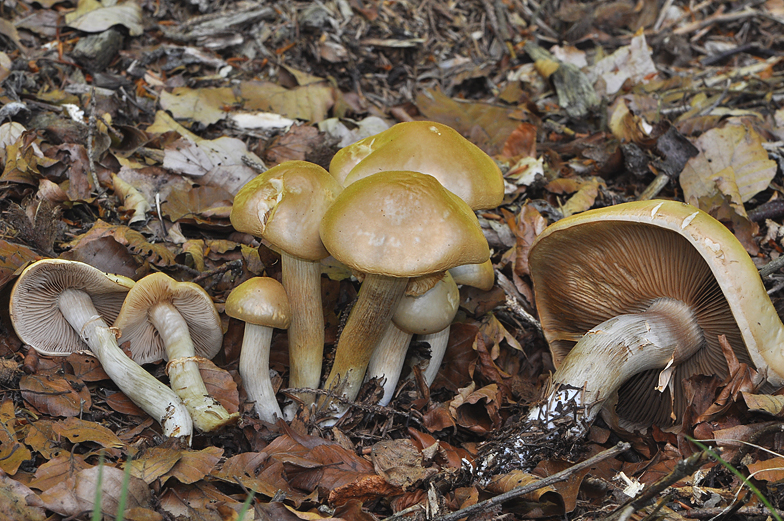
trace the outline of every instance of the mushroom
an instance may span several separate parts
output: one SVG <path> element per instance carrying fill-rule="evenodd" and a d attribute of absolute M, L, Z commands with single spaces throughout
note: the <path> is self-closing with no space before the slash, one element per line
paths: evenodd
<path fill-rule="evenodd" d="M 139 280 L 128 293 L 114 325 L 121 331 L 120 343 L 129 342 L 132 359 L 141 364 L 166 359 L 171 388 L 182 400 L 192 417 L 195 428 L 202 432 L 210 432 L 223 426 L 235 423 L 239 418 L 239 413 L 230 413 L 208 393 L 199 371 L 198 357 L 212 359 L 221 348 L 223 335 L 219 316 L 211 299 L 204 289 L 192 282 L 178 282 L 163 273 L 153 273 Z"/>
<path fill-rule="evenodd" d="M 728 368 L 717 337 L 725 335 L 739 361 L 757 368 L 772 385 L 784 385 L 784 352 L 780 349 L 784 336 L 784 327 L 771 303 L 755 267 L 742 245 L 722 224 L 705 213 L 685 203 L 652 200 L 623 204 L 574 215 L 550 226 L 533 242 L 529 262 L 539 315 L 557 370 L 552 378 L 551 392 L 542 405 L 532 408 L 522 434 L 512 440 L 512 450 L 495 451 L 482 459 L 481 469 L 525 467 L 535 463 L 525 430 L 531 427 L 543 429 L 548 437 L 575 439 L 583 435 L 602 407 L 616 401 L 614 413 L 622 426 L 672 425 L 681 419 L 686 405 L 682 382 L 696 374 L 727 376 Z"/>
<path fill-rule="evenodd" d="M 254 277 L 237 286 L 229 295 L 225 304 L 225 311 L 228 316 L 246 322 L 239 362 L 239 371 L 246 391 L 250 400 L 255 403 L 255 410 L 261 420 L 272 423 L 283 416 L 276 400 L 269 373 L 269 356 L 273 328 L 287 329 L 291 321 L 291 311 L 286 293 L 282 285 L 274 279 L 267 277 Z"/>
<path fill-rule="evenodd" d="M 479 264 L 470 264 L 458 266 L 449 270 L 449 272 L 457 285 L 465 285 L 477 288 L 483 291 L 488 291 L 493 288 L 495 280 L 495 275 L 492 263 L 490 259 L 486 262 Z"/>
<path fill-rule="evenodd" d="M 431 356 L 429 364 L 423 375 L 428 385 L 434 380 L 446 349 L 449 335 L 449 327 L 457 312 L 459 304 L 459 290 L 448 270 L 433 287 L 420 296 L 404 295 L 401 300 L 379 343 L 374 348 L 369 362 L 365 381 L 375 377 L 381 379 L 384 393 L 378 404 L 387 406 L 392 398 L 404 364 L 407 349 L 413 334 L 421 335 L 419 339 L 429 343 Z"/>
<path fill-rule="evenodd" d="M 365 275 L 355 304 L 339 338 L 333 366 L 324 387 L 340 394 L 349 402 L 356 398 L 373 349 L 386 328 L 405 290 L 409 278 L 441 272 L 458 265 L 485 262 L 489 257 L 489 248 L 473 212 L 465 202 L 447 190 L 432 176 L 415 172 L 393 171 L 372 175 L 347 186 L 324 215 L 320 230 L 322 241 L 331 255 L 348 267 Z M 338 416 L 345 412 L 344 407 L 324 400 L 320 405 Z"/>
<path fill-rule="evenodd" d="M 325 170 L 317 165 L 302 161 L 288 161 L 270 169 L 247 183 L 236 195 L 230 217 L 235 229 L 263 238 L 280 251 L 282 266 L 282 283 L 287 293 L 292 315 L 288 332 L 290 365 L 289 386 L 297 388 L 319 388 L 324 341 L 324 319 L 321 301 L 321 266 L 319 261 L 329 255 L 319 236 L 319 226 L 325 211 L 342 189 L 338 182 Z M 306 405 L 314 403 L 314 396 L 306 395 L 300 397 Z M 291 418 L 297 409 L 288 406 L 285 410 L 287 419 Z"/>
<path fill-rule="evenodd" d="M 73 352 L 89 348 L 100 362 L 103 369 L 123 393 L 160 423 L 165 436 L 190 438 L 192 434 L 192 421 L 182 401 L 172 391 L 132 360 L 120 349 L 113 329 L 108 326 L 117 315 L 124 299 L 134 284 L 133 280 L 119 276 L 106 274 L 84 263 L 57 259 L 45 259 L 33 263 L 24 270 L 15 284 L 10 299 L 10 314 L 18 337 L 40 353 L 49 356 L 64 356 Z"/>
<path fill-rule="evenodd" d="M 363 139 L 338 151 L 330 162 L 330 173 L 345 187 L 362 178 L 384 171 L 413 171 L 431 175 L 453 193 L 462 199 L 473 209 L 493 208 L 502 203 L 504 192 L 503 177 L 496 163 L 484 152 L 453 129 L 443 124 L 429 121 L 402 122 L 379 134 Z"/>

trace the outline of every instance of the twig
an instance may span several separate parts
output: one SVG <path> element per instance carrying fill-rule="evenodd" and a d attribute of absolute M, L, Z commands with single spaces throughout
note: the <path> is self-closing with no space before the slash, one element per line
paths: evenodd
<path fill-rule="evenodd" d="M 328 397 L 352 408 L 358 409 L 364 412 L 388 416 L 395 415 L 410 418 L 413 416 L 417 416 L 418 412 L 415 408 L 408 411 L 399 411 L 391 407 L 376 405 L 366 405 L 346 400 L 344 396 L 333 392 L 328 389 L 302 388 L 284 388 L 279 390 L 284 394 L 293 398 L 298 394 L 302 394 L 306 393 L 311 394 Z"/>
<path fill-rule="evenodd" d="M 613 457 L 629 449 L 632 445 L 623 441 L 614 446 L 582 462 L 576 464 L 569 468 L 533 483 L 519 487 L 507 492 L 444 516 L 437 517 L 432 521 L 456 521 L 469 515 L 492 507 L 540 489 L 550 485 L 567 479 L 576 473 L 606 459 Z"/>
<path fill-rule="evenodd" d="M 759 274 L 763 279 L 774 273 L 783 267 L 784 267 L 784 255 L 780 255 L 779 257 L 772 261 L 759 268 Z"/>
<path fill-rule="evenodd" d="M 409 514 L 413 514 L 424 511 L 425 509 L 422 504 L 419 503 L 412 506 L 402 510 L 396 513 L 391 516 L 385 518 L 381 521 L 396 521 L 408 516 Z"/>
<path fill-rule="evenodd" d="M 103 195 L 104 191 L 100 185 L 95 168 L 93 140 L 96 127 L 96 119 L 95 115 L 96 105 L 96 97 L 95 88 L 92 89 L 90 104 L 90 109 L 88 123 L 87 150 L 88 160 L 88 167 L 91 180 L 96 193 L 99 196 Z"/>
<path fill-rule="evenodd" d="M 538 320 L 524 309 L 522 303 L 523 297 L 511 281 L 504 275 L 499 270 L 495 270 L 496 278 L 498 284 L 502 289 L 506 296 L 506 304 L 510 309 L 527 323 L 535 328 L 542 335 L 542 327 Z"/>
<path fill-rule="evenodd" d="M 704 451 L 700 451 L 685 459 L 678 462 L 675 467 L 670 473 L 654 483 L 639 496 L 631 500 L 617 509 L 602 521 L 620 521 L 624 519 L 628 519 L 630 515 L 645 506 L 664 490 L 681 479 L 691 474 L 707 462 L 710 458 L 709 454 Z"/>
<path fill-rule="evenodd" d="M 241 268 L 242 264 L 242 260 L 238 259 L 223 264 L 216 268 L 202 273 L 193 279 L 191 282 L 198 283 L 206 279 L 215 275 L 221 274 L 231 269 Z"/>
<path fill-rule="evenodd" d="M 703 508 L 701 509 L 691 509 L 681 514 L 685 517 L 694 518 L 712 518 L 724 513 L 724 508 Z M 768 509 L 764 507 L 741 507 L 734 513 L 746 517 L 768 516 L 770 513 Z M 784 518 L 784 510 L 778 510 L 777 508 L 776 512 Z"/>

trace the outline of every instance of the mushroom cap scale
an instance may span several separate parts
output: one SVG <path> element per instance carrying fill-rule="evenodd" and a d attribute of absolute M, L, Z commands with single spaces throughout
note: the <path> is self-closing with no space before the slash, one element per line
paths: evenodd
<path fill-rule="evenodd" d="M 225 312 L 229 316 L 251 324 L 281 329 L 287 329 L 291 321 L 291 312 L 287 295 L 283 286 L 277 280 L 267 277 L 254 277 L 237 286 L 229 295 L 225 304 Z"/>
<path fill-rule="evenodd" d="M 139 364 L 156 362 L 167 358 L 164 343 L 156 329 L 148 319 L 148 310 L 158 304 L 172 304 L 187 323 L 190 336 L 193 342 L 196 356 L 212 359 L 220 350 L 222 343 L 222 332 L 219 315 L 210 297 L 202 287 L 194 283 L 176 281 L 164 273 L 154 273 L 139 280 L 134 287 L 135 291 L 129 291 L 124 304 L 114 324 L 123 333 L 119 340 L 120 344 L 130 341 L 131 358 Z"/>
<path fill-rule="evenodd" d="M 432 176 L 415 172 L 391 171 L 368 176 L 346 187 L 325 214 L 321 224 L 321 238 L 330 254 L 348 267 L 357 271 L 395 277 L 414 277 L 446 270 L 457 265 L 485 262 L 489 257 L 489 248 L 474 213 L 466 203 L 446 189 Z"/>
<path fill-rule="evenodd" d="M 305 161 L 287 161 L 262 173 L 243 186 L 235 197 L 230 217 L 232 224 L 236 230 L 264 238 L 275 247 L 295 257 L 316 261 L 328 256 L 319 236 L 318 229 L 323 214 L 343 188 L 326 170 L 319 166 Z"/>
<path fill-rule="evenodd" d="M 727 365 L 716 337 L 724 333 L 739 360 L 767 372 L 769 382 L 780 385 L 784 371 L 781 353 L 770 348 L 784 342 L 784 329 L 774 310 L 754 265 L 743 247 L 726 227 L 702 211 L 683 203 L 653 200 L 624 204 L 578 214 L 551 225 L 534 242 L 529 259 L 539 315 L 557 367 L 575 343 L 591 328 L 615 316 L 644 311 L 656 298 L 669 297 L 690 305 L 704 334 L 705 348 L 678 364 L 672 377 L 675 413 L 682 413 L 684 404 L 680 382 L 694 374 L 727 375 Z M 670 395 L 654 391 L 660 370 L 650 370 L 636 376 L 620 388 L 617 411 L 622 418 L 636 424 L 672 423 Z"/>
<path fill-rule="evenodd" d="M 134 284 L 134 280 L 121 276 L 107 274 L 85 263 L 56 259 L 43 259 L 32 264 L 23 271 L 12 290 L 10 301 L 10 312 L 16 332 L 20 339 L 34 348 L 40 353 L 49 356 L 63 356 L 75 351 L 90 350 L 59 310 L 59 296 L 65 289 L 77 289 L 89 294 L 97 311 L 106 322 L 111 324 L 117 316 L 127 294 Z"/>
<path fill-rule="evenodd" d="M 449 126 L 429 121 L 400 122 L 382 133 L 361 140 L 338 151 L 330 163 L 330 172 L 343 186 L 347 186 L 365 177 L 384 171 L 414 171 L 434 176 L 449 190 L 465 201 L 474 209 L 494 208 L 502 202 L 504 193 L 503 177 L 498 166 L 488 155 Z"/>

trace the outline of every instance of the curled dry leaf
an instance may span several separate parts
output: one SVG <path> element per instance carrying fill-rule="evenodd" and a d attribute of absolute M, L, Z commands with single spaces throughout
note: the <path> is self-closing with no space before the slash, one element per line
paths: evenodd
<path fill-rule="evenodd" d="M 64 516 L 77 516 L 93 510 L 95 506 L 96 491 L 100 482 L 101 492 L 101 502 L 99 506 L 102 513 L 106 516 L 115 516 L 118 511 L 119 500 L 123 484 L 124 472 L 120 469 L 108 466 L 101 468 L 95 466 L 78 472 L 64 481 L 42 493 L 40 497 L 47 509 Z M 126 508 L 142 507 L 147 508 L 152 506 L 151 492 L 146 482 L 131 476 L 127 487 Z"/>
<path fill-rule="evenodd" d="M 16 429 L 21 426 L 15 415 L 15 407 L 12 399 L 6 398 L 0 406 L 0 421 L 2 424 L 0 430 L 0 469 L 6 473 L 12 475 L 16 473 L 22 463 L 32 457 L 31 453 L 23 444 L 18 441 Z"/>
<path fill-rule="evenodd" d="M 89 390 L 80 380 L 72 375 L 35 374 L 33 375 L 24 375 L 21 379 L 19 385 L 23 398 L 40 412 L 54 416 L 75 417 L 92 408 L 92 402 Z"/>
<path fill-rule="evenodd" d="M 95 422 L 86 421 L 72 417 L 53 424 L 53 432 L 58 435 L 66 438 L 73 443 L 83 443 L 90 442 L 95 443 L 106 449 L 113 449 L 124 448 L 125 444 L 109 429 Z"/>

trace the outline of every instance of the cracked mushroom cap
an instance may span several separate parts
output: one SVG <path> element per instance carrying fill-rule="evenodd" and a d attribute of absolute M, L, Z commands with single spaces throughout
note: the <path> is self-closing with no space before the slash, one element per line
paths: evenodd
<path fill-rule="evenodd" d="M 91 349 L 80 339 L 79 335 L 63 316 L 59 309 L 59 295 L 66 289 L 80 290 L 89 294 L 97 311 L 107 324 L 111 324 L 117 316 L 127 294 L 134 284 L 134 280 L 121 276 L 107 274 L 87 264 L 59 259 L 43 259 L 28 266 L 15 283 L 10 300 L 10 313 L 16 332 L 20 339 L 45 356 L 63 356 L 75 351 Z"/>
<path fill-rule="evenodd" d="M 291 321 L 291 312 L 287 295 L 283 286 L 277 280 L 267 277 L 254 277 L 244 282 L 232 290 L 225 303 L 225 311 L 228 316 L 251 324 L 281 329 L 287 329 Z"/>
<path fill-rule="evenodd" d="M 154 273 L 144 277 L 135 284 L 133 290 L 128 292 L 123 306 L 114 324 L 122 333 L 118 343 L 130 342 L 131 358 L 139 364 L 152 363 L 167 358 L 164 344 L 156 329 L 148 319 L 148 310 L 158 304 L 167 303 L 173 305 L 187 323 L 190 336 L 193 342 L 196 356 L 211 359 L 217 354 L 221 347 L 223 337 L 219 315 L 210 297 L 202 287 L 194 283 L 176 281 L 164 273 Z"/>
<path fill-rule="evenodd" d="M 696 374 L 727 376 L 727 364 L 718 341 L 718 335 L 725 335 L 739 361 L 767 373 L 768 383 L 781 386 L 784 382 L 784 353 L 780 347 L 784 341 L 784 328 L 769 298 L 756 268 L 744 248 L 728 229 L 706 213 L 684 203 L 652 200 L 629 203 L 586 212 L 563 219 L 548 227 L 533 243 L 529 260 L 539 316 L 557 368 L 575 343 L 591 328 L 615 316 L 644 311 L 656 298 L 671 297 L 689 305 L 703 331 L 705 341 L 703 347 L 688 359 L 679 361 L 671 380 L 675 394 L 672 404 L 668 388 L 663 394 L 655 390 L 660 370 L 645 371 L 632 378 L 619 389 L 616 411 L 620 418 L 634 425 L 668 425 L 673 423 L 672 412 L 680 419 L 686 404 L 681 382 Z"/>
<path fill-rule="evenodd" d="M 414 277 L 442 271 L 458 265 L 485 262 L 489 257 L 489 248 L 475 215 L 465 202 L 444 188 L 434 177 L 416 172 L 395 171 L 376 174 L 362 179 L 346 187 L 325 214 L 321 224 L 321 236 L 325 246 L 332 256 L 353 270 L 399 278 Z"/>
<path fill-rule="evenodd" d="M 381 133 L 361 140 L 338 151 L 330 163 L 330 172 L 344 187 L 370 175 L 385 171 L 413 171 L 432 175 L 450 191 L 465 201 L 473 210 L 493 208 L 501 204 L 504 194 L 503 178 L 500 170 L 493 159 L 453 129 L 443 124 L 427 121 L 402 122 Z"/>
<path fill-rule="evenodd" d="M 235 197 L 230 217 L 232 224 L 236 230 L 263 238 L 277 248 L 295 257 L 311 261 L 316 261 L 329 256 L 319 236 L 319 227 L 322 217 L 342 188 L 338 182 L 325 170 L 319 166 L 305 161 L 287 161 L 262 173 L 242 187 Z"/>

